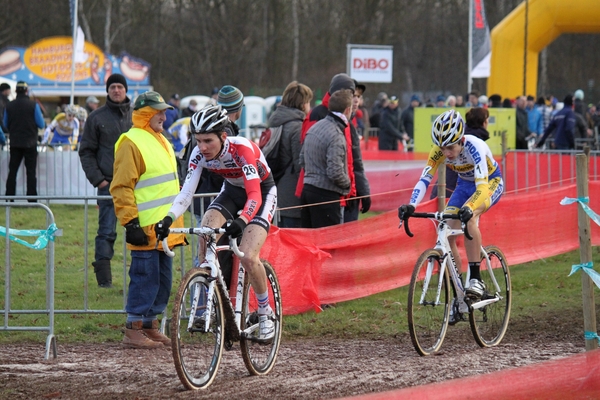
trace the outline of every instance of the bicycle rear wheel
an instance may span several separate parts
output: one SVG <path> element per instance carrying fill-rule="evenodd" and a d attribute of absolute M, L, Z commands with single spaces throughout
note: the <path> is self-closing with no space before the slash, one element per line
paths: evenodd
<path fill-rule="evenodd" d="M 240 344 L 243 360 L 249 372 L 253 375 L 264 375 L 270 372 L 274 366 L 276 361 L 281 340 L 282 326 L 282 312 L 281 293 L 277 277 L 273 268 L 267 260 L 261 260 L 264 266 L 267 278 L 267 286 L 270 304 L 274 314 L 273 318 L 275 333 L 272 341 L 268 343 L 260 343 L 255 340 L 253 335 L 242 335 Z M 258 324 L 258 306 L 255 293 L 246 277 L 244 285 L 241 322 L 241 329 L 243 330 L 253 325 Z"/>
<path fill-rule="evenodd" d="M 441 253 L 435 249 L 430 249 L 421 254 L 415 265 L 411 279 L 409 290 L 408 305 L 408 322 L 411 339 L 416 351 L 423 357 L 439 351 L 447 331 L 449 317 L 449 290 L 450 282 L 447 269 L 441 270 Z"/>
<path fill-rule="evenodd" d="M 208 387 L 213 381 L 216 375 L 222 356 L 224 340 L 223 336 L 225 327 L 220 292 L 215 290 L 212 300 L 212 309 L 208 331 L 205 331 L 205 320 L 209 317 L 206 309 L 209 280 L 209 272 L 203 269 L 193 268 L 183 277 L 175 298 L 171 323 L 171 334 L 173 359 L 178 376 L 185 387 L 189 389 L 199 389 Z M 191 317 L 195 320 L 192 326 L 189 330 L 188 323 Z"/>
<path fill-rule="evenodd" d="M 510 315 L 511 305 L 511 284 L 509 271 L 505 257 L 501 250 L 495 246 L 488 246 L 484 248 L 489 257 L 492 269 L 491 273 L 487 267 L 485 259 L 482 256 L 481 269 L 481 276 L 482 280 L 486 285 L 486 291 L 481 300 L 488 298 L 499 297 L 499 301 L 489 304 L 479 309 L 473 310 L 469 316 L 471 328 L 472 332 L 477 343 L 482 347 L 489 347 L 497 345 L 502 341 L 507 329 Z M 497 292 L 492 279 L 492 273 L 500 288 L 500 292 Z"/>

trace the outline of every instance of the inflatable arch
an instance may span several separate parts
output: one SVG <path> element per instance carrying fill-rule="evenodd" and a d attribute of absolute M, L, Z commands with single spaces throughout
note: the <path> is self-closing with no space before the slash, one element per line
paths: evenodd
<path fill-rule="evenodd" d="M 537 94 L 538 53 L 563 33 L 600 33 L 600 0 L 579 0 L 575 1 L 555 0 L 529 0 L 528 13 L 526 86 L 526 93 L 523 93 L 525 39 L 524 34 L 526 6 L 524 1 L 516 8 L 491 31 L 491 72 L 488 82 L 487 94 L 499 94 L 503 97 L 513 98 L 522 94 Z"/>

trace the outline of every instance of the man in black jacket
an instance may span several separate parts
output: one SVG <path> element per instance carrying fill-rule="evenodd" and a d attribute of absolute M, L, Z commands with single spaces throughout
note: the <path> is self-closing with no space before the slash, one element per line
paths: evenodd
<path fill-rule="evenodd" d="M 17 97 L 7 105 L 4 113 L 3 122 L 10 134 L 10 151 L 9 170 L 6 183 L 6 196 L 14 196 L 16 193 L 16 179 L 18 170 L 23 159 L 25 160 L 27 183 L 27 196 L 37 196 L 37 180 L 36 175 L 37 155 L 38 129 L 45 129 L 45 122 L 39 105 L 28 97 L 28 87 L 26 82 L 18 81 L 16 88 Z M 32 203 L 36 200 L 28 200 Z"/>
<path fill-rule="evenodd" d="M 97 196 L 110 196 L 109 188 L 113 177 L 114 146 L 121 134 L 128 131 L 132 125 L 132 114 L 130 100 L 127 96 L 127 82 L 123 75 L 115 73 L 108 78 L 106 88 L 108 94 L 106 104 L 91 113 L 86 122 L 79 150 L 82 167 L 89 182 L 98 189 Z M 92 263 L 99 287 L 112 288 L 112 276 L 110 262 L 114 254 L 114 243 L 116 239 L 116 226 L 117 220 L 114 209 L 112 198 L 104 200 L 98 200 L 99 214 L 97 235 L 95 239 L 95 261 Z"/>

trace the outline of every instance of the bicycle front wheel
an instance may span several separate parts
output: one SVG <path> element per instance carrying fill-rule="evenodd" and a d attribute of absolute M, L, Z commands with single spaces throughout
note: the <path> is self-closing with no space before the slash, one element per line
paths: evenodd
<path fill-rule="evenodd" d="M 270 372 L 275 364 L 281 340 L 282 326 L 282 306 L 280 289 L 277 277 L 273 268 L 267 260 L 261 260 L 264 266 L 267 278 L 267 286 L 270 304 L 274 314 L 273 318 L 274 326 L 274 335 L 273 339 L 266 343 L 257 341 L 254 334 L 246 335 L 242 335 L 240 343 L 241 350 L 244 362 L 249 372 L 253 375 L 264 375 Z M 258 310 L 258 306 L 255 293 L 250 284 L 247 275 L 244 284 L 241 323 L 241 329 L 243 330 L 258 324 L 259 320 Z"/>
<path fill-rule="evenodd" d="M 421 254 L 414 268 L 409 288 L 408 307 L 408 322 L 411 339 L 416 351 L 423 357 L 439 351 L 447 331 L 449 314 L 449 275 L 445 268 L 442 272 L 442 260 L 441 253 L 435 249 L 430 249 Z"/>
<path fill-rule="evenodd" d="M 206 388 L 213 382 L 220 364 L 223 350 L 225 325 L 221 300 L 219 291 L 215 290 L 212 299 L 212 310 L 209 317 L 207 310 L 207 297 L 209 282 L 209 272 L 203 269 L 192 268 L 183 278 L 175 298 L 171 323 L 171 335 L 173 359 L 178 376 L 185 387 L 189 389 L 197 389 Z M 208 330 L 206 330 L 206 318 L 210 318 Z M 192 319 L 192 325 L 188 328 L 190 319 Z"/>
<path fill-rule="evenodd" d="M 484 248 L 488 255 L 491 265 L 491 272 L 488 267 L 485 258 L 482 257 L 481 266 L 481 277 L 486 286 L 486 291 L 481 300 L 497 298 L 499 300 L 483 307 L 472 311 L 469 316 L 471 328 L 472 332 L 477 343 L 482 347 L 489 347 L 497 345 L 502 341 L 507 329 L 510 315 L 511 305 L 511 284 L 509 271 L 505 257 L 501 250 L 495 246 L 488 246 Z M 500 291 L 497 293 L 494 281 L 498 284 Z"/>

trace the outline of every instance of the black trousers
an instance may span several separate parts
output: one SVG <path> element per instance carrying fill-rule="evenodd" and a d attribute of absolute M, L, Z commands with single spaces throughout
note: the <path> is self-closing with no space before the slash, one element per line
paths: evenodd
<path fill-rule="evenodd" d="M 15 148 L 11 146 L 10 149 L 9 172 L 7 178 L 5 196 L 14 196 L 16 193 L 16 179 L 18 170 L 23 159 L 25 160 L 27 188 L 26 196 L 37 196 L 37 180 L 36 176 L 37 156 L 38 154 L 37 147 L 29 148 Z"/>
<path fill-rule="evenodd" d="M 302 191 L 301 200 L 302 205 L 309 205 L 324 202 L 329 202 L 331 203 L 315 206 L 302 207 L 301 212 L 302 228 L 317 228 L 336 225 L 342 223 L 342 212 L 340 204 L 340 194 L 335 192 L 319 188 L 305 184 Z"/>

